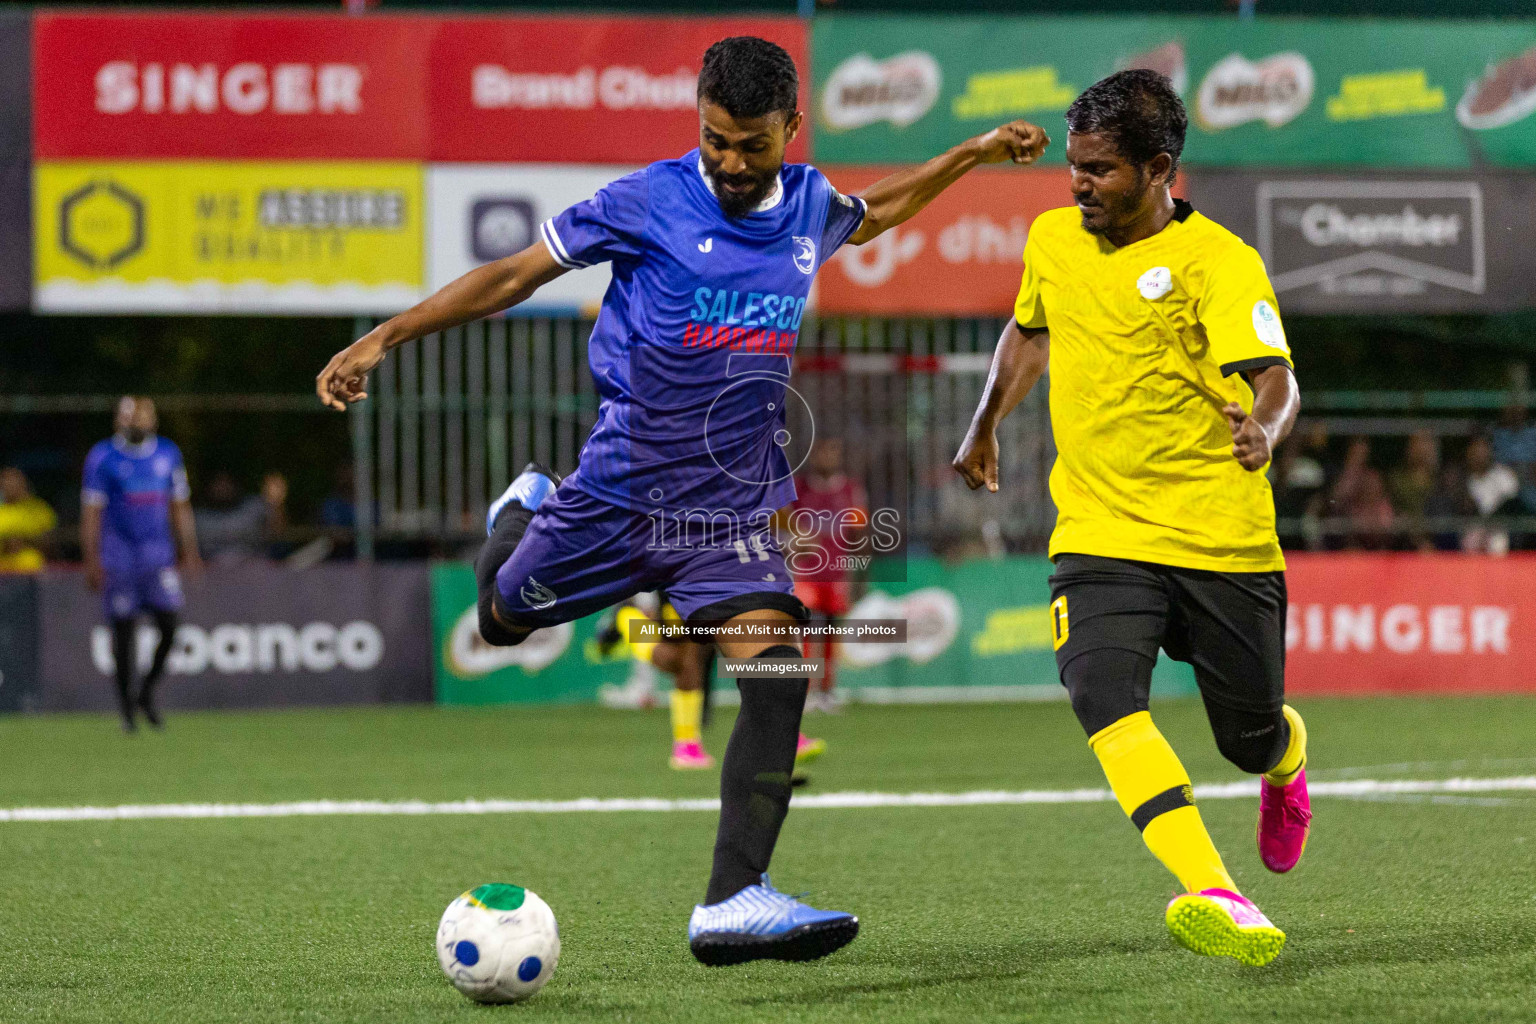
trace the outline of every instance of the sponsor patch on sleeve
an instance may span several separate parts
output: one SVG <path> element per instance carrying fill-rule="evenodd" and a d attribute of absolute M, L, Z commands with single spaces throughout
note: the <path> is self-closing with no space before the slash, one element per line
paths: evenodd
<path fill-rule="evenodd" d="M 1252 312 L 1252 322 L 1256 336 L 1266 346 L 1288 352 L 1284 331 L 1277 313 L 1273 307 L 1267 300 L 1261 299 L 1254 304 Z"/>

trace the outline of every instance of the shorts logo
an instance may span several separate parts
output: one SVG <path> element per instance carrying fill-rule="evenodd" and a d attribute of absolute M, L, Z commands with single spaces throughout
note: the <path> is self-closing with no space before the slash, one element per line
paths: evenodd
<path fill-rule="evenodd" d="M 556 602 L 557 598 L 554 592 L 540 583 L 530 576 L 520 590 L 520 597 L 534 610 L 543 610 L 553 606 Z"/>
<path fill-rule="evenodd" d="M 1069 635 L 1069 619 L 1067 597 L 1063 595 L 1052 602 L 1051 606 L 1054 649 L 1059 650 L 1067 640 Z"/>
<path fill-rule="evenodd" d="M 1172 289 L 1171 272 L 1167 266 L 1158 266 L 1148 270 L 1137 279 L 1137 289 L 1146 300 L 1158 300 L 1167 295 Z"/>
<path fill-rule="evenodd" d="M 794 247 L 793 259 L 796 266 L 803 274 L 809 275 L 814 272 L 816 255 L 815 244 L 812 239 L 804 236 L 793 236 L 792 240 Z"/>

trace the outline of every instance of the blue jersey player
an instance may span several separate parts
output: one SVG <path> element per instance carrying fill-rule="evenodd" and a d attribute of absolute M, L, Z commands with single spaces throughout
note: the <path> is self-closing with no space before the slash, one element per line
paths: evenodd
<path fill-rule="evenodd" d="M 179 448 L 172 442 L 156 435 L 157 417 L 153 402 L 144 398 L 125 397 L 117 405 L 114 436 L 95 445 L 87 456 L 83 473 L 81 541 L 88 585 L 103 593 L 104 610 L 112 629 L 115 671 L 124 731 L 134 732 L 136 709 L 157 729 L 163 724 L 154 702 L 154 687 L 163 674 L 183 600 L 178 564 L 196 569 L 198 556 L 186 474 Z M 151 615 L 160 633 L 149 670 L 135 690 L 136 624 L 140 614 Z"/>
<path fill-rule="evenodd" d="M 320 399 L 337 410 L 366 397 L 366 377 L 392 347 L 506 309 L 565 272 L 610 262 L 613 276 L 589 343 L 589 361 L 600 400 L 597 421 L 569 478 L 530 466 L 489 510 L 487 542 L 477 562 L 481 633 L 490 644 L 517 644 L 533 630 L 593 613 L 640 591 L 663 589 L 688 625 L 708 629 L 725 659 L 757 663 L 774 677 L 740 677 L 741 707 L 722 762 L 721 810 L 708 893 L 689 923 L 690 948 L 702 963 L 717 965 L 766 958 L 803 961 L 828 954 L 855 938 L 859 923 L 852 914 L 816 910 L 772 888 L 765 873 L 789 804 L 799 724 L 808 683 L 790 627 L 807 618 L 771 529 L 772 513 L 794 500 L 791 467 L 784 451 L 794 420 L 785 416 L 789 367 L 816 270 L 843 244 L 862 244 L 909 218 L 970 169 L 983 162 L 1034 162 L 1049 141 L 1039 127 L 1015 121 L 879 182 L 857 197 L 842 196 L 814 167 L 784 163 L 785 148 L 802 128 L 796 68 L 784 49 L 756 37 L 733 37 L 709 47 L 698 79 L 699 149 L 623 177 L 542 225 L 540 241 L 519 254 L 472 271 L 336 355 L 316 380 Z"/>

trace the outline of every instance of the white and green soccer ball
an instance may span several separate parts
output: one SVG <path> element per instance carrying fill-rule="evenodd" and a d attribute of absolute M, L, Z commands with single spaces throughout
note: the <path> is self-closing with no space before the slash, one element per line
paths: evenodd
<path fill-rule="evenodd" d="M 537 894 L 515 885 L 497 883 L 480 886 L 461 895 L 448 906 L 437 930 L 436 947 L 441 968 L 456 988 L 471 999 L 484 1003 L 512 1003 L 530 998 L 546 984 L 556 968 L 561 947 L 556 920 L 551 908 Z"/>

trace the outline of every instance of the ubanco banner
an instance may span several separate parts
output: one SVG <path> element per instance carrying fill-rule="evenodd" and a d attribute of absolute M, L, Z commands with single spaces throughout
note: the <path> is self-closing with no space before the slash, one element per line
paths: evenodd
<path fill-rule="evenodd" d="M 1354 19 L 1248 20 L 1198 17 L 1087 18 L 846 17 L 820 18 L 814 28 L 816 156 L 819 163 L 898 163 L 924 159 L 997 123 L 1019 117 L 1035 120 L 1057 137 L 1045 161 L 1064 161 L 1064 110 L 1093 82 L 1121 68 L 1149 68 L 1168 75 L 1185 100 L 1191 121 L 1185 156 L 1192 163 L 1219 166 L 1362 165 L 1453 168 L 1536 165 L 1536 21 L 1378 21 Z"/>
<path fill-rule="evenodd" d="M 50 161 L 34 168 L 34 307 L 41 312 L 393 313 L 420 299 L 423 285 L 423 176 L 420 164 L 377 162 Z"/>

